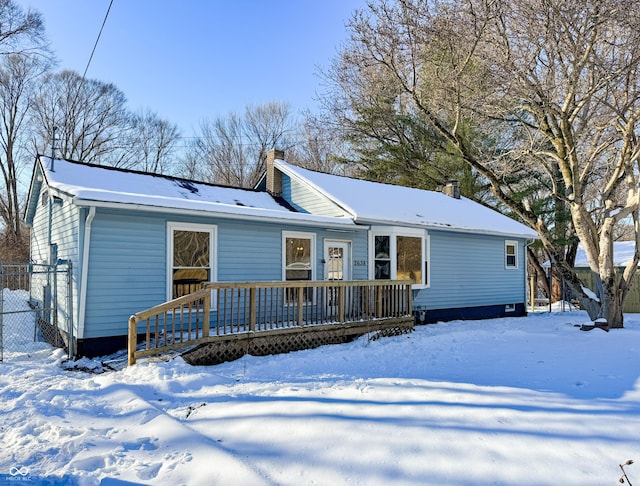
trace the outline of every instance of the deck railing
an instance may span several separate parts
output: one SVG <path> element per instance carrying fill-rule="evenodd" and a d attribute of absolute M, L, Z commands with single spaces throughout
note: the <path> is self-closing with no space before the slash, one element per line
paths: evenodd
<path fill-rule="evenodd" d="M 412 306 L 411 281 L 378 281 L 299 281 L 277 282 L 215 282 L 203 284 L 200 290 L 132 315 L 129 320 L 128 346 L 129 364 L 134 364 L 138 358 L 245 333 L 276 333 L 281 329 L 322 325 L 338 325 L 353 322 L 411 316 Z M 141 335 L 143 346 L 137 346 Z"/>

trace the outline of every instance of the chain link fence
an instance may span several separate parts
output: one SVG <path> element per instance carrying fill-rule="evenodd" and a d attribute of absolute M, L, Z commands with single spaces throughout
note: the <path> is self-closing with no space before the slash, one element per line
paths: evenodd
<path fill-rule="evenodd" d="M 73 303 L 71 292 L 71 266 L 65 263 L 53 266 L 38 264 L 22 264 L 0 263 L 0 361 L 29 358 L 41 351 L 49 350 L 51 345 L 65 349 L 71 357 L 74 352 L 74 340 L 72 316 Z"/>

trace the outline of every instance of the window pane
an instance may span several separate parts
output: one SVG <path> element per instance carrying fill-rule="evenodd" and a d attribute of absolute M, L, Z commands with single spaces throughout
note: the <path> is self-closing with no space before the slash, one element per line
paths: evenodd
<path fill-rule="evenodd" d="M 391 279 L 390 266 L 390 261 L 386 260 L 375 260 L 375 279 Z"/>
<path fill-rule="evenodd" d="M 390 259 L 390 236 L 375 236 L 375 259 Z"/>
<path fill-rule="evenodd" d="M 396 278 L 399 280 L 411 280 L 415 283 L 422 284 L 422 239 L 415 237 L 398 236 L 396 241 L 397 261 L 397 267 Z"/>
<path fill-rule="evenodd" d="M 337 247 L 330 247 L 328 253 L 329 251 L 329 260 L 327 263 L 328 268 L 327 272 L 328 280 L 343 280 L 344 261 L 343 248 Z"/>
<path fill-rule="evenodd" d="M 173 299 L 196 291 L 200 289 L 203 282 L 209 282 L 210 270 L 207 268 L 173 269 Z"/>
<path fill-rule="evenodd" d="M 507 267 L 517 267 L 517 249 L 516 245 L 509 243 L 505 244 L 506 264 Z"/>
<path fill-rule="evenodd" d="M 311 280 L 311 270 L 286 270 L 286 279 L 287 281 L 292 280 Z"/>
<path fill-rule="evenodd" d="M 285 272 L 287 280 L 311 280 L 311 240 L 306 238 L 286 238 L 286 265 Z"/>
<path fill-rule="evenodd" d="M 176 230 L 174 233 L 174 248 L 173 263 L 174 267 L 206 267 L 210 266 L 209 257 L 210 234 L 207 232 L 200 232 Z"/>
<path fill-rule="evenodd" d="M 210 256 L 211 242 L 210 233 L 202 231 L 173 230 L 173 257 L 172 280 L 172 296 L 175 298 L 188 294 L 200 289 L 201 283 L 210 281 L 211 273 Z"/>

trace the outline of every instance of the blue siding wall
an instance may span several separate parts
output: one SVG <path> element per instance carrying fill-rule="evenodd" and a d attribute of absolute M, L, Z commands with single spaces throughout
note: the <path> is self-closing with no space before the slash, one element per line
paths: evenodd
<path fill-rule="evenodd" d="M 515 240 L 510 238 L 437 231 L 430 231 L 431 252 L 430 257 L 430 288 L 419 290 L 414 300 L 414 306 L 421 306 L 424 310 L 486 306 L 500 304 L 511 304 L 525 302 L 525 274 L 526 266 L 524 241 L 518 241 L 518 269 L 505 269 L 505 240 Z"/>
<path fill-rule="evenodd" d="M 159 217 L 132 213 L 125 214 L 98 208 L 92 227 L 85 318 L 85 338 L 126 334 L 128 316 L 136 312 L 165 301 L 166 227 L 163 219 Z"/>
<path fill-rule="evenodd" d="M 353 258 L 366 259 L 367 249 L 367 232 L 362 230 L 336 233 L 322 228 L 203 217 L 181 217 L 174 215 L 98 209 L 93 223 L 84 338 L 89 338 L 127 334 L 127 318 L 132 314 L 166 301 L 167 249 L 167 222 L 217 225 L 217 281 L 278 281 L 282 279 L 282 231 L 308 232 L 316 234 L 316 278 L 323 279 L 322 258 L 324 238 L 337 238 L 352 241 Z M 356 267 L 353 278 L 366 279 L 366 268 Z"/>

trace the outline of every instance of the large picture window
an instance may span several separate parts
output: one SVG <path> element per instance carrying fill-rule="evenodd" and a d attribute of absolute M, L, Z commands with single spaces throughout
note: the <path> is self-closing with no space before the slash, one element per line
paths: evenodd
<path fill-rule="evenodd" d="M 202 283 L 215 280 L 215 227 L 206 225 L 170 223 L 168 230 L 168 251 L 169 289 L 168 294 L 171 299 L 186 295 L 199 289 Z"/>
<path fill-rule="evenodd" d="M 410 280 L 417 286 L 429 286 L 429 275 L 428 268 L 429 242 L 428 235 L 423 230 L 413 230 L 401 228 L 381 228 L 374 229 L 371 244 L 371 248 L 373 256 L 372 277 L 377 280 L 387 279 L 402 280 Z"/>
<path fill-rule="evenodd" d="M 396 278 L 400 280 L 412 280 L 414 284 L 419 284 L 423 283 L 422 273 L 423 251 L 423 243 L 422 238 L 407 236 L 396 236 L 396 243 L 397 265 Z"/>

